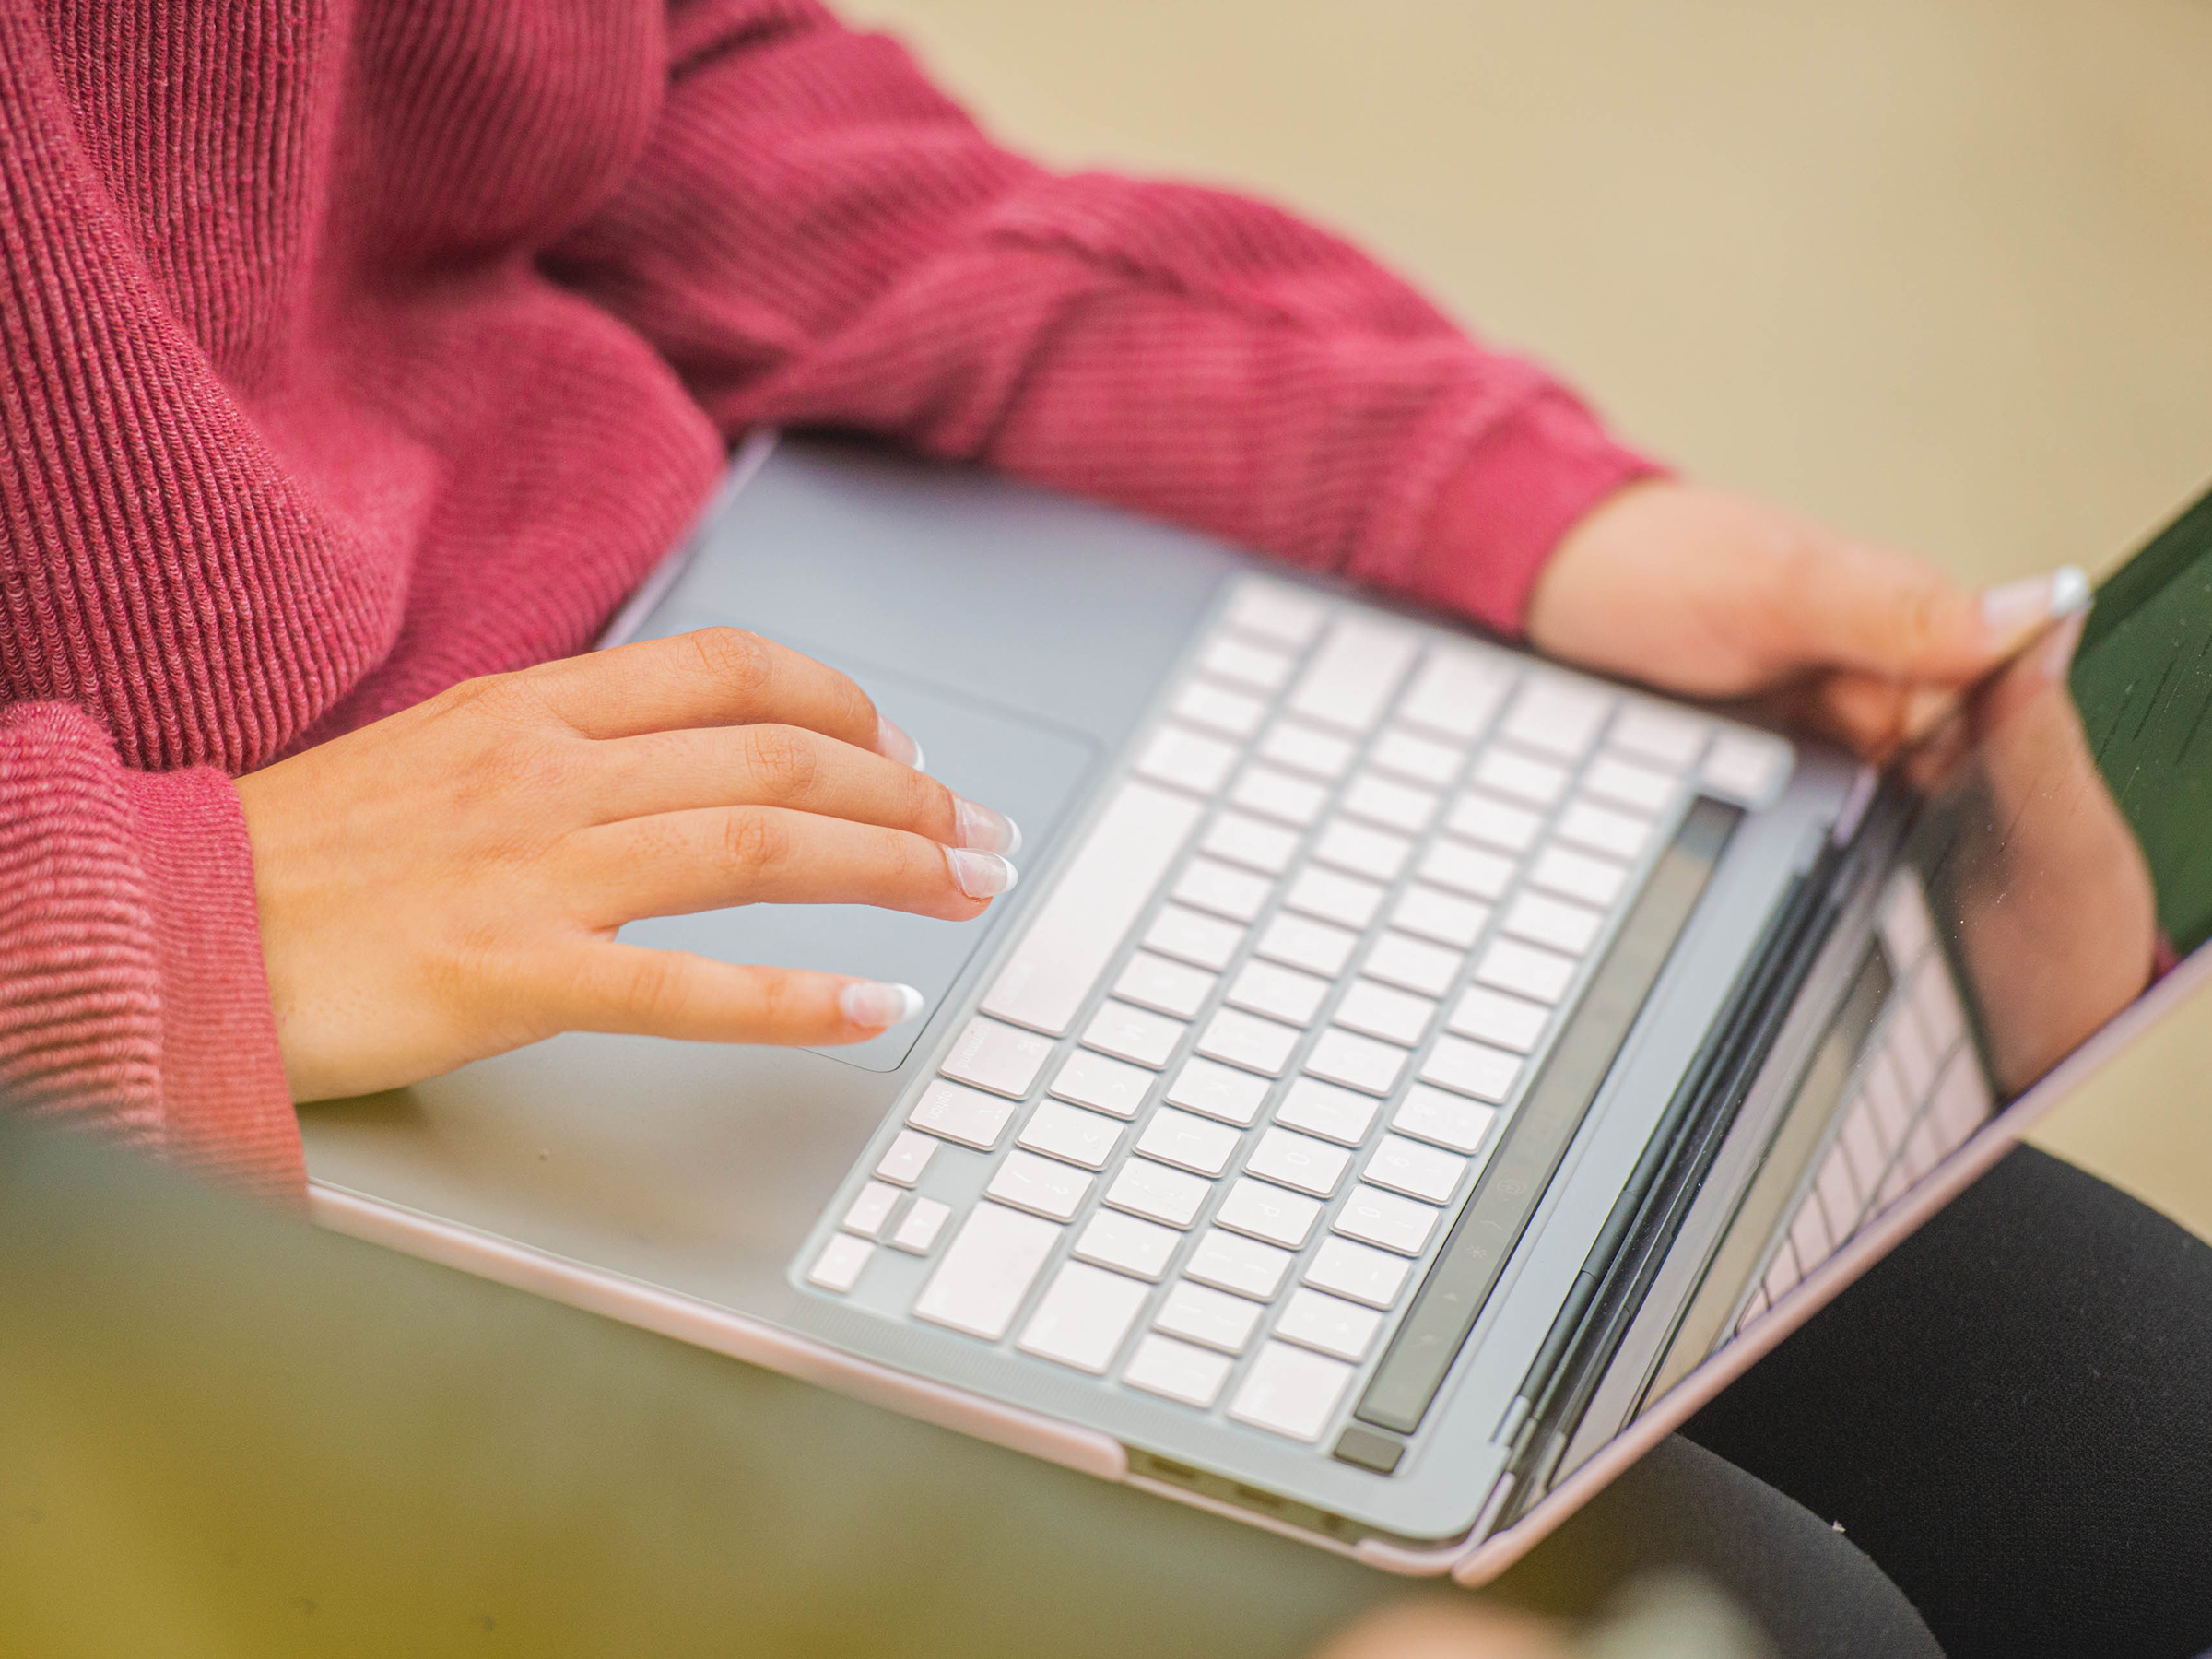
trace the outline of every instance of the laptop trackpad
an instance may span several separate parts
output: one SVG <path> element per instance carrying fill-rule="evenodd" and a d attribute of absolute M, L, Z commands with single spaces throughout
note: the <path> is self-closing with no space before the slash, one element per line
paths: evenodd
<path fill-rule="evenodd" d="M 1046 850 L 1101 752 L 1091 738 L 888 670 L 847 661 L 802 641 L 787 642 L 848 673 L 873 696 L 882 712 L 922 744 L 929 771 L 959 794 L 1009 814 L 1024 830 L 1024 863 Z M 951 923 L 864 906 L 759 904 L 687 916 L 647 919 L 623 928 L 624 942 L 685 950 L 724 961 L 823 970 L 914 984 L 935 1010 L 989 931 L 990 915 L 970 923 Z M 873 1071 L 890 1072 L 900 1065 L 927 1022 L 894 1028 L 866 1043 L 815 1051 Z M 674 633 L 705 622 L 671 615 L 654 619 L 653 633 Z"/>

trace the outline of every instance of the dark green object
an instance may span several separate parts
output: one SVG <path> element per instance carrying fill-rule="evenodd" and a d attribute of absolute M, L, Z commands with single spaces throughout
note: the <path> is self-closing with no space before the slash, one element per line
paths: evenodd
<path fill-rule="evenodd" d="M 2100 587 L 2072 669 L 2071 688 L 2100 769 L 2147 858 L 2157 890 L 2159 922 L 2169 939 L 2184 953 L 2212 935 L 2212 494 L 2207 494 Z"/>

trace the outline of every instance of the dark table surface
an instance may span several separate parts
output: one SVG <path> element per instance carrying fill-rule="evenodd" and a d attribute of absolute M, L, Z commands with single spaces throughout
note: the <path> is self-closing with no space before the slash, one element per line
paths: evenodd
<path fill-rule="evenodd" d="M 1452 1592 L 1407 1584 L 1307 1547 L 925 1426 L 739 1363 L 265 1212 L 117 1153 L 8 1124 L 0 1113 L 0 1654 L 72 1655 L 821 1654 L 1290 1655 L 1382 1599 Z"/>

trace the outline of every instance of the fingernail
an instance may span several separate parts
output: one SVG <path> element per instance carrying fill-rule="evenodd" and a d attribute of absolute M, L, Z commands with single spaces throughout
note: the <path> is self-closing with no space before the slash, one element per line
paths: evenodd
<path fill-rule="evenodd" d="M 946 857 L 955 882 L 965 895 L 976 899 L 987 899 L 1011 889 L 1018 880 L 1018 871 L 1006 859 L 993 853 L 962 848 L 947 848 Z"/>
<path fill-rule="evenodd" d="M 854 1024 L 866 1027 L 888 1027 L 907 1023 L 921 1015 L 925 1000 L 917 988 L 903 983 L 854 981 L 845 985 L 838 996 L 841 1012 Z"/>
<path fill-rule="evenodd" d="M 1023 840 L 1018 826 L 1008 817 L 986 806 L 955 796 L 958 846 L 1009 855 L 1018 852 Z"/>
<path fill-rule="evenodd" d="M 2050 620 L 2082 609 L 2091 594 L 2087 574 L 2078 567 L 2068 565 L 2048 573 L 2019 579 L 1985 590 L 1981 600 L 1985 629 L 1997 639 L 2008 644 Z"/>
<path fill-rule="evenodd" d="M 923 752 L 913 738 L 879 713 L 876 747 L 877 753 L 917 771 L 924 770 Z"/>

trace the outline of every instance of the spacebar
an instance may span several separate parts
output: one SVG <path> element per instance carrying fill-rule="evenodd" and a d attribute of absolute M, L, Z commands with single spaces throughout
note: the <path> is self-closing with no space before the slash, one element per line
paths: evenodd
<path fill-rule="evenodd" d="M 1064 1034 L 1190 834 L 1203 809 L 1199 803 L 1128 781 L 1096 821 L 982 1004 L 984 1012 L 1055 1037 Z"/>

